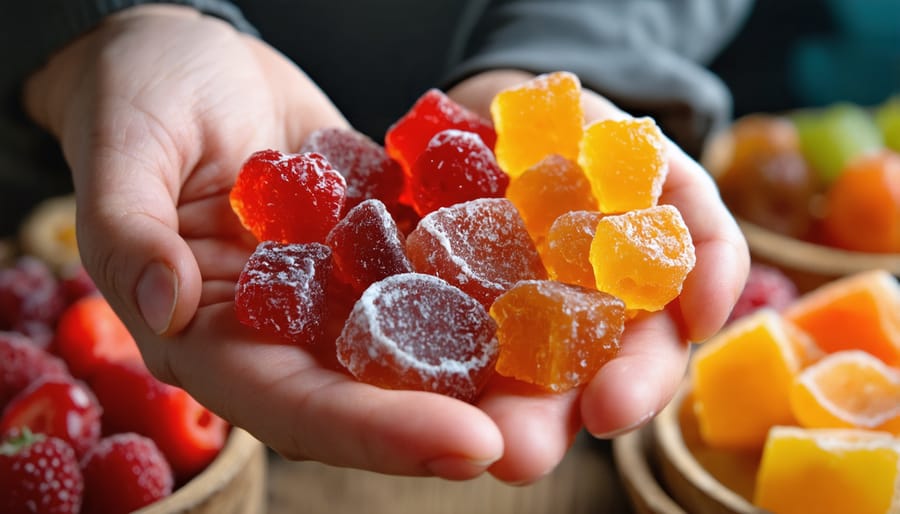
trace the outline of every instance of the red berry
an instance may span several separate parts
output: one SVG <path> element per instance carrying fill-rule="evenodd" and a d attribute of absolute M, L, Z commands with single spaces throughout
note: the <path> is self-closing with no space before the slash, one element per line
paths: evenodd
<path fill-rule="evenodd" d="M 768 306 L 776 310 L 781 310 L 792 302 L 798 295 L 798 291 L 794 283 L 782 272 L 776 268 L 760 264 L 754 262 L 751 266 L 746 284 L 733 309 L 729 318 L 729 322 L 751 313 L 760 308 Z"/>
<path fill-rule="evenodd" d="M 55 344 L 56 353 L 66 361 L 72 374 L 77 378 L 88 379 L 101 363 L 109 361 L 127 360 L 140 358 L 140 353 L 135 341 L 125 326 L 102 296 L 93 295 L 84 297 L 69 306 L 60 318 L 57 326 Z"/>
<path fill-rule="evenodd" d="M 69 376 L 65 363 L 60 359 L 35 345 L 26 336 L 11 332 L 0 332 L 0 413 L 10 400 L 34 381 L 41 377 L 65 377 Z"/>
<path fill-rule="evenodd" d="M 74 451 L 66 442 L 60 439 L 39 434 L 35 435 L 27 432 L 11 436 L 0 445 L 0 511 L 6 514 L 29 514 L 37 512 L 49 514 L 78 513 L 81 507 L 84 484 L 83 477 Z"/>
<path fill-rule="evenodd" d="M 0 330 L 14 330 L 30 336 L 35 342 L 44 346 L 49 342 L 53 327 L 65 306 L 64 296 L 56 278 L 48 266 L 38 259 L 31 257 L 21 257 L 14 266 L 0 270 Z"/>
<path fill-rule="evenodd" d="M 166 457 L 179 481 L 191 477 L 206 467 L 215 457 L 224 444 L 229 426 L 224 421 L 201 405 L 182 389 L 163 383 L 151 375 L 141 362 L 108 362 L 94 375 L 91 384 L 103 408 L 103 426 L 107 434 L 119 432 L 136 432 L 152 439 Z"/>
<path fill-rule="evenodd" d="M 67 303 L 71 304 L 83 297 L 98 293 L 97 287 L 93 280 L 89 275 L 83 265 L 76 263 L 64 267 L 59 273 L 60 275 L 59 283 Z"/>
<path fill-rule="evenodd" d="M 88 387 L 82 382 L 64 378 L 54 378 L 37 381 L 21 392 L 10 402 L 0 419 L 0 434 L 9 433 L 16 429 L 28 428 L 32 432 L 45 434 L 65 440 L 80 457 L 101 438 L 101 409 L 97 399 Z"/>
<path fill-rule="evenodd" d="M 134 433 L 121 433 L 104 438 L 88 452 L 82 460 L 82 469 L 85 485 L 84 500 L 82 514 L 124 514 L 146 506 L 171 494 L 174 484 L 174 479 L 172 470 L 162 453 L 151 439 Z"/>

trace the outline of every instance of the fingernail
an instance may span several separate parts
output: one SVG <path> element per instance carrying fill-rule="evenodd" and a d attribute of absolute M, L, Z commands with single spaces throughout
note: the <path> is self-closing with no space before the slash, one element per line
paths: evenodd
<path fill-rule="evenodd" d="M 159 262 L 154 261 L 148 265 L 139 279 L 136 290 L 136 298 L 139 309 L 146 324 L 157 334 L 162 334 L 169 328 L 175 308 L 178 284 L 177 277 L 173 270 Z"/>
<path fill-rule="evenodd" d="M 467 459 L 462 457 L 451 456 L 445 457 L 437 458 L 427 462 L 426 467 L 431 473 L 439 477 L 451 480 L 464 480 L 472 478 L 479 475 L 485 471 L 485 470 L 498 459 L 488 460 Z"/>
<path fill-rule="evenodd" d="M 642 426 L 652 419 L 655 415 L 655 412 L 651 411 L 642 416 L 634 423 L 618 429 L 603 433 L 595 433 L 591 432 L 592 436 L 598 439 L 612 439 L 630 432 Z"/>

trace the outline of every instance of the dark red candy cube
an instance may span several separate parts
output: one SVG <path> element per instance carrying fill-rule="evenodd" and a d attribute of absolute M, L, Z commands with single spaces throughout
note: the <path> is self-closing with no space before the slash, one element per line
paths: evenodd
<path fill-rule="evenodd" d="M 332 249 L 337 276 L 359 293 L 375 282 L 394 274 L 413 272 L 412 266 L 405 252 L 405 236 L 401 234 L 396 224 L 382 202 L 372 199 L 363 202 L 352 209 L 332 230 L 326 238 L 326 242 Z"/>
<path fill-rule="evenodd" d="M 235 306 L 237 317 L 244 324 L 292 342 L 311 344 L 317 342 L 322 336 L 327 314 L 326 290 L 333 270 L 332 253 L 329 247 L 319 243 L 289 244 L 268 241 L 259 244 L 242 271 L 236 287 Z"/>
<path fill-rule="evenodd" d="M 260 241 L 270 240 L 285 243 L 323 242 L 326 235 L 340 218 L 345 198 L 346 182 L 343 176 L 334 169 L 325 157 L 317 153 L 287 154 L 273 150 L 264 150 L 253 154 L 242 167 L 230 194 L 231 206 L 243 225 Z"/>
<path fill-rule="evenodd" d="M 448 207 L 454 204 L 480 198 L 503 197 L 509 183 L 509 177 L 498 165 L 492 152 L 475 133 L 451 129 L 440 132 L 434 136 L 415 162 L 411 171 L 410 190 L 415 209 L 422 216 L 442 207 Z"/>
<path fill-rule="evenodd" d="M 455 102 L 438 89 L 431 89 L 421 96 L 407 113 L 388 129 L 385 139 L 385 146 L 388 153 L 402 165 L 405 171 L 409 173 L 418 156 L 426 147 L 433 136 L 446 129 L 457 129 L 477 133 L 488 148 L 493 149 L 496 141 L 496 134 L 491 123 Z"/>
<path fill-rule="evenodd" d="M 336 128 L 324 128 L 311 133 L 302 148 L 302 152 L 315 152 L 324 156 L 338 172 L 344 176 L 347 184 L 344 213 L 366 199 L 377 199 L 388 205 L 396 204 L 405 187 L 405 175 L 399 163 L 389 156 L 383 147 L 365 135 L 352 129 Z"/>
<path fill-rule="evenodd" d="M 415 273 L 394 275 L 375 283 L 365 291 L 354 307 L 337 342 L 338 359 L 358 380 L 389 389 L 408 389 L 435 392 L 470 401 L 476 397 L 492 374 L 498 354 L 495 323 L 483 306 L 457 288 L 436 277 Z"/>
<path fill-rule="evenodd" d="M 534 243 L 526 229 L 523 219 L 510 201 L 504 198 L 483 198 L 439 209 L 422 218 L 418 225 L 407 238 L 407 253 L 416 271 L 437 276 L 462 290 L 480 302 L 488 310 L 496 298 L 521 280 L 542 280 L 547 278 L 547 274 Z"/>

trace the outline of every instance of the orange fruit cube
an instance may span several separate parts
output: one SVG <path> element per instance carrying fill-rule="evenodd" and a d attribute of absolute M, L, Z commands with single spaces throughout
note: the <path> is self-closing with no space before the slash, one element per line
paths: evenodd
<path fill-rule="evenodd" d="M 584 119 L 581 97 L 581 84 L 576 75 L 566 72 L 555 72 L 536 77 L 522 84 L 499 92 L 492 101 L 490 109 L 497 137 L 495 152 L 497 161 L 501 168 L 514 178 L 550 154 L 557 154 L 574 161 L 578 155 L 578 147 L 582 134 Z"/>
<path fill-rule="evenodd" d="M 858 428 L 885 431 L 900 436 L 900 369 L 890 367 L 874 356 L 858 350 L 849 350 L 829 354 L 800 373 L 791 389 L 790 400 L 793 414 L 801 426 L 811 428 Z"/>
<path fill-rule="evenodd" d="M 863 430 L 831 429 L 803 429 L 795 427 L 773 427 L 765 445 L 755 487 L 753 502 L 761 508 L 781 514 L 888 514 L 900 511 L 900 441 L 889 434 Z"/>
<path fill-rule="evenodd" d="M 596 211 L 587 211 L 579 210 L 569 212 L 558 217 L 551 226 L 545 240 L 545 244 L 539 248 L 550 278 L 556 280 L 589 288 L 597 288 L 592 266 L 589 259 L 590 249 L 596 230 L 597 225 L 603 214 Z"/>

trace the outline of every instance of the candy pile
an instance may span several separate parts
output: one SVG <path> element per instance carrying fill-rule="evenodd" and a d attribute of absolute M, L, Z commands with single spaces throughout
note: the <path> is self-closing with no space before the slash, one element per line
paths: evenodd
<path fill-rule="evenodd" d="M 334 342 L 337 359 L 356 379 L 384 387 L 433 391 L 472 402 L 494 372 L 558 392 L 582 385 L 618 351 L 626 319 L 640 311 L 658 311 L 675 298 L 695 262 L 693 242 L 677 208 L 657 204 L 668 171 L 663 136 L 650 118 L 584 123 L 579 79 L 570 73 L 556 72 L 500 92 L 491 103 L 492 123 L 480 118 L 437 90 L 429 90 L 385 134 L 385 148 L 351 129 L 328 129 L 313 133 L 298 155 L 266 150 L 251 155 L 240 171 L 230 197 L 233 210 L 260 243 L 240 276 L 236 290 L 236 314 L 243 323 L 288 341 L 317 348 Z"/>
<path fill-rule="evenodd" d="M 229 427 L 181 389 L 157 381 L 143 365 L 135 341 L 79 265 L 55 273 L 41 260 L 23 256 L 13 265 L 0 269 L 0 468 L 0 513 L 40 512 L 127 513 L 164 498 L 208 465 L 223 446 Z"/>

